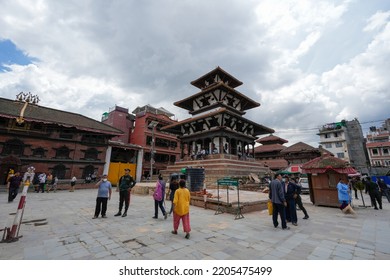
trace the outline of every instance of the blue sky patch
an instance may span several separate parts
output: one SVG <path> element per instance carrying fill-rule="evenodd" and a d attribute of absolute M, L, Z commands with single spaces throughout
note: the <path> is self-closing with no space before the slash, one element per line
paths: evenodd
<path fill-rule="evenodd" d="M 27 65 L 37 60 L 33 58 L 26 55 L 19 49 L 17 47 L 12 41 L 8 40 L 0 40 L 0 70 L 1 72 L 5 71 L 9 71 L 9 68 L 5 67 L 4 68 L 4 64 L 10 64 Z"/>

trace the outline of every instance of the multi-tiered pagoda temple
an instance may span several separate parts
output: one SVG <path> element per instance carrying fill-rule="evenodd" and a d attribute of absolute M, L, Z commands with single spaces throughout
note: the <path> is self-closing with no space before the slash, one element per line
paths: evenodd
<path fill-rule="evenodd" d="M 247 110 L 260 106 L 260 104 L 234 89 L 243 83 L 219 67 L 217 68 L 190 83 L 200 89 L 201 91 L 187 98 L 173 103 L 179 107 L 188 110 L 192 117 L 171 125 L 163 127 L 164 130 L 178 134 L 181 141 L 181 156 L 184 161 L 194 157 L 202 151 L 207 155 L 202 157 L 203 159 L 217 154 L 234 155 L 237 159 L 254 158 L 254 145 L 258 135 L 273 133 L 273 129 L 267 127 L 256 123 L 243 117 Z"/>

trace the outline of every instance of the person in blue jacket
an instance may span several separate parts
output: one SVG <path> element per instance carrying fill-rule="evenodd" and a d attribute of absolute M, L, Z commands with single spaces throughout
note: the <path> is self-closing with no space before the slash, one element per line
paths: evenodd
<path fill-rule="evenodd" d="M 338 183 L 336 187 L 337 187 L 338 193 L 338 197 L 340 204 L 341 202 L 340 208 L 343 212 L 343 213 L 347 214 L 351 213 L 352 214 L 356 214 L 350 204 L 351 203 L 351 199 L 349 191 L 349 186 L 343 182 L 344 181 L 340 178 Z"/>

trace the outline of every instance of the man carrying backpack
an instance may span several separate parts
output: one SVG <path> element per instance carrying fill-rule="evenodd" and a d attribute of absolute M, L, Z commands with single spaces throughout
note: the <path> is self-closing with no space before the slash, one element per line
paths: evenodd
<path fill-rule="evenodd" d="M 130 169 L 125 168 L 125 174 L 120 178 L 119 183 L 119 209 L 118 213 L 113 216 L 119 216 L 126 217 L 127 215 L 127 211 L 129 207 L 131 190 L 135 185 L 136 183 L 132 176 L 128 173 L 130 173 Z M 123 205 L 125 202 L 125 210 L 123 214 L 122 216 L 122 211 Z"/>

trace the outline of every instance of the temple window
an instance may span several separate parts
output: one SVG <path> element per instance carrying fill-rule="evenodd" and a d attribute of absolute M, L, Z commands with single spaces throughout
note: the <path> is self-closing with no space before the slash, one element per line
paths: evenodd
<path fill-rule="evenodd" d="M 34 157 L 38 157 L 43 158 L 45 155 L 45 151 L 44 149 L 40 147 L 40 148 L 33 149 L 33 155 Z"/>
<path fill-rule="evenodd" d="M 68 147 L 64 146 L 59 148 L 56 151 L 56 156 L 54 157 L 59 158 L 67 159 L 71 158 L 69 157 L 70 151 Z"/>
<path fill-rule="evenodd" d="M 66 172 L 66 168 L 63 164 L 59 164 L 54 167 L 52 172 L 53 176 L 57 176 L 58 179 L 64 179 L 65 177 Z"/>
<path fill-rule="evenodd" d="M 91 176 L 95 171 L 95 169 L 93 165 L 88 165 L 84 167 L 82 178 L 91 177 Z"/>
<path fill-rule="evenodd" d="M 72 130 L 66 129 L 62 130 L 61 129 L 59 136 L 60 138 L 65 139 L 73 139 L 73 134 L 74 134 Z"/>
<path fill-rule="evenodd" d="M 86 159 L 93 160 L 97 160 L 98 156 L 98 150 L 94 148 L 91 148 L 85 151 L 85 153 L 84 158 Z"/>
<path fill-rule="evenodd" d="M 4 144 L 2 152 L 3 155 L 11 155 L 22 156 L 24 151 L 24 143 L 18 139 L 11 139 L 13 140 L 9 140 Z"/>

